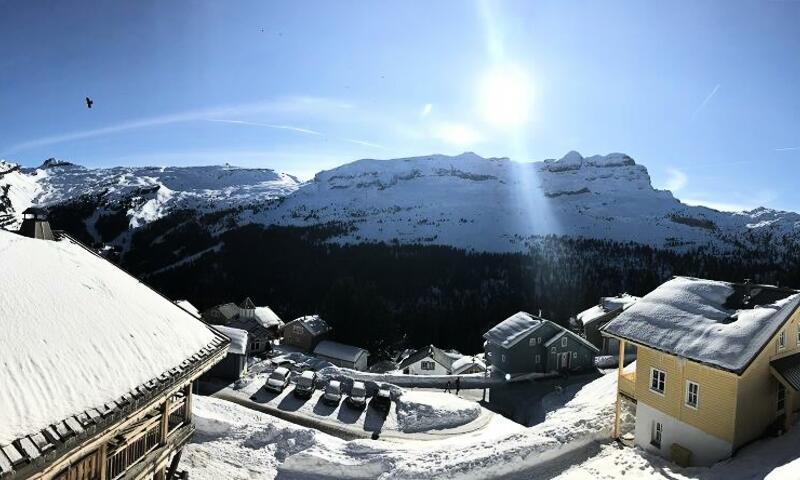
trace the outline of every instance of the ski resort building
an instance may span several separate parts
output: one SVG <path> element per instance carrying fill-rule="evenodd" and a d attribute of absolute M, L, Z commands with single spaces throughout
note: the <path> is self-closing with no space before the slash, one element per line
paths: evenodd
<path fill-rule="evenodd" d="M 623 311 L 635 303 L 640 298 L 635 296 L 624 293 L 620 295 L 612 297 L 601 297 L 598 304 L 590 308 L 579 313 L 571 320 L 578 329 L 583 332 L 583 336 L 592 344 L 599 349 L 601 355 L 614 355 L 618 354 L 619 343 L 615 338 L 603 336 L 600 329 L 609 322 L 615 318 Z M 633 346 L 629 346 L 629 351 L 625 353 L 633 353 L 635 349 Z"/>
<path fill-rule="evenodd" d="M 544 373 L 558 371 L 576 371 L 593 368 L 595 355 L 599 352 L 597 348 L 583 338 L 553 322 L 525 312 L 518 312 L 497 325 L 483 335 L 485 352 L 487 362 L 500 371 L 509 374 Z"/>
<path fill-rule="evenodd" d="M 305 351 L 312 352 L 318 343 L 326 338 L 332 329 L 319 315 L 308 315 L 295 319 L 285 325 L 283 344 L 295 347 Z"/>
<path fill-rule="evenodd" d="M 252 355 L 257 355 L 270 351 L 272 342 L 279 337 L 284 327 L 283 321 L 268 306 L 257 307 L 248 296 L 240 305 L 230 302 L 210 308 L 202 313 L 202 318 L 209 323 L 217 325 L 222 325 L 246 331 L 248 336 L 247 354 Z"/>
<path fill-rule="evenodd" d="M 51 240 L 21 236 L 0 229 L 0 365 L 0 479 L 96 480 L 177 478 L 182 449 L 194 432 L 192 417 L 192 387 L 195 380 L 226 355 L 229 341 L 178 306 L 66 235 L 54 231 Z"/>
<path fill-rule="evenodd" d="M 621 361 L 618 376 L 617 416 L 613 435 L 620 436 L 620 409 L 623 401 L 630 400 L 636 404 L 635 441 L 641 448 L 658 453 L 681 464 L 708 465 L 728 457 L 742 446 L 768 433 L 776 433 L 790 428 L 800 408 L 800 293 L 790 289 L 748 283 L 731 283 L 683 277 L 676 277 L 660 286 L 620 314 L 603 328 L 604 334 L 618 340 L 623 347 L 629 342 L 637 348 L 637 362 L 623 369 Z"/>

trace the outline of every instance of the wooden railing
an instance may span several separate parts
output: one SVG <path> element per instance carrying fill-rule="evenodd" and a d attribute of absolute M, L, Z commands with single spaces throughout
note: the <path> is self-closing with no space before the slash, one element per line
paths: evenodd
<path fill-rule="evenodd" d="M 633 399 L 635 399 L 635 394 L 636 374 L 634 371 L 629 373 L 624 373 L 620 374 L 618 378 L 619 384 L 619 391 L 624 394 Z"/>
<path fill-rule="evenodd" d="M 117 444 L 113 449 L 110 447 L 108 452 L 107 463 L 108 478 L 113 480 L 122 476 L 131 466 L 135 464 L 148 453 L 159 446 L 161 421 L 160 423 L 160 416 L 155 416 L 147 422 L 152 424 L 137 437 L 131 441 Z"/>

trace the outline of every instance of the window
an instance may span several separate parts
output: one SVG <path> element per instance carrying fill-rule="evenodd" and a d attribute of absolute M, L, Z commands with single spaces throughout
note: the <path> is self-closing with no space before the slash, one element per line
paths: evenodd
<path fill-rule="evenodd" d="M 537 344 L 541 344 L 542 343 L 542 339 L 541 337 L 537 337 Z M 798 326 L 798 342 L 800 342 L 800 326 Z"/>
<path fill-rule="evenodd" d="M 536 356 L 535 354 L 535 362 L 536 364 L 540 364 L 541 362 L 541 357 L 538 353 Z"/>
<path fill-rule="evenodd" d="M 697 408 L 699 399 L 699 384 L 691 381 L 687 381 L 686 388 L 686 405 L 692 408 Z"/>
<path fill-rule="evenodd" d="M 556 347 L 552 347 L 551 349 L 551 353 L 556 353 L 557 351 Z"/>
<path fill-rule="evenodd" d="M 798 323 L 797 328 L 797 335 L 796 333 L 797 339 L 797 345 L 800 346 L 800 323 Z"/>
<path fill-rule="evenodd" d="M 785 409 L 786 389 L 782 383 L 778 383 L 777 396 L 777 405 L 776 407 L 777 413 L 784 413 Z"/>
<path fill-rule="evenodd" d="M 785 331 L 781 331 L 778 338 L 778 348 L 781 349 L 785 348 L 785 342 L 786 338 Z"/>
<path fill-rule="evenodd" d="M 665 390 L 665 382 L 666 376 L 665 372 L 652 368 L 651 371 L 650 390 L 663 395 Z"/>
<path fill-rule="evenodd" d="M 505 354 L 501 354 L 501 361 L 505 363 L 506 361 L 506 356 Z"/>
<path fill-rule="evenodd" d="M 577 352 L 572 352 L 572 357 L 573 359 L 577 359 Z"/>
<path fill-rule="evenodd" d="M 430 371 L 435 370 L 435 363 L 432 361 L 422 361 L 421 364 L 421 369 L 424 370 Z"/>
<path fill-rule="evenodd" d="M 303 327 L 300 325 L 294 325 L 293 328 L 293 333 L 297 335 L 301 335 L 303 331 Z"/>
<path fill-rule="evenodd" d="M 531 337 L 529 340 L 529 346 L 535 346 L 537 343 L 537 338 Z"/>
<path fill-rule="evenodd" d="M 563 347 L 567 347 L 567 345 L 568 339 L 566 337 L 562 337 L 561 342 L 561 346 Z"/>
<path fill-rule="evenodd" d="M 651 444 L 656 447 L 660 449 L 661 447 L 662 440 L 663 426 L 660 422 L 654 421 L 652 427 L 651 440 Z"/>

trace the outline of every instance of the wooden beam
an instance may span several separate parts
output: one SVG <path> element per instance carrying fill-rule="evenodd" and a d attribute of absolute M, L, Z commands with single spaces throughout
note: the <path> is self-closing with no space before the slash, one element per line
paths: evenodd
<path fill-rule="evenodd" d="M 612 438 L 616 439 L 620 439 L 620 427 L 621 405 L 621 396 L 619 392 L 619 383 L 622 379 L 623 375 L 624 364 L 625 340 L 619 338 L 618 347 L 619 348 L 618 355 L 618 384 L 616 397 L 614 425 Z"/>

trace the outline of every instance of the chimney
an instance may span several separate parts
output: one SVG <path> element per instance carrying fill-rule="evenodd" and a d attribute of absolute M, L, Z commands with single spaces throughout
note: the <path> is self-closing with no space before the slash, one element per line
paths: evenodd
<path fill-rule="evenodd" d="M 46 212 L 42 209 L 34 207 L 30 207 L 23 212 L 23 220 L 20 228 L 18 232 L 21 235 L 32 238 L 46 240 L 55 240 L 55 237 L 48 221 Z"/>

